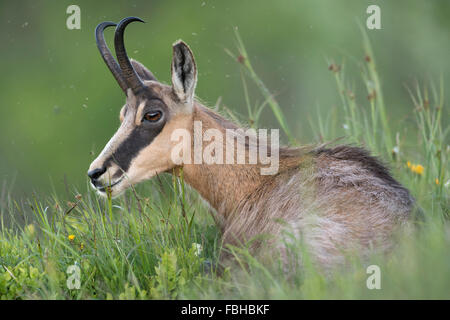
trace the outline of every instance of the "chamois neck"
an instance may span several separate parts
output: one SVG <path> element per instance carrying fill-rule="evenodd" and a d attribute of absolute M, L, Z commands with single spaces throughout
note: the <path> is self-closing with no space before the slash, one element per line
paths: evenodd
<path fill-rule="evenodd" d="M 204 199 L 226 220 L 228 216 L 232 213 L 237 204 L 247 195 L 254 191 L 268 176 L 260 175 L 260 164 L 207 164 L 202 162 L 201 164 L 183 164 L 183 171 L 184 180 L 192 187 L 197 190 Z M 193 112 L 193 121 L 199 121 L 202 125 L 202 134 L 209 129 L 215 129 L 221 131 L 224 137 L 226 129 L 235 129 L 239 127 L 203 106 L 196 103 Z M 194 147 L 192 147 L 192 153 L 194 153 Z"/>

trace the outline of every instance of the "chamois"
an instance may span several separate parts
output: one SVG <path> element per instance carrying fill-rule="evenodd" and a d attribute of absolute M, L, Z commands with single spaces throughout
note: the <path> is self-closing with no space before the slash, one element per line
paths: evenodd
<path fill-rule="evenodd" d="M 192 134 L 195 122 L 201 122 L 203 134 L 210 130 L 225 134 L 229 130 L 239 129 L 237 125 L 197 101 L 194 94 L 197 81 L 197 69 L 191 49 L 182 41 L 174 42 L 171 69 L 171 85 L 162 84 L 143 64 L 128 58 L 125 48 L 123 36 L 126 26 L 133 21 L 144 21 L 135 17 L 128 17 L 118 23 L 108 22 L 100 23 L 96 29 L 96 42 L 102 57 L 126 96 L 126 103 L 120 111 L 120 127 L 97 158 L 91 164 L 88 173 L 93 187 L 102 195 L 117 196 L 130 186 L 162 173 L 182 174 L 185 181 L 199 193 L 211 206 L 220 219 L 224 244 L 237 244 L 265 234 L 270 235 L 283 260 L 287 259 L 287 250 L 281 240 L 285 229 L 302 239 L 316 262 L 320 265 L 328 266 L 345 262 L 345 252 L 356 249 L 363 254 L 368 253 L 371 248 L 386 250 L 392 246 L 394 230 L 408 222 L 414 202 L 407 189 L 397 182 L 382 163 L 362 148 L 344 145 L 330 147 L 320 146 L 313 148 L 279 148 L 279 170 L 274 174 L 261 174 L 260 169 L 267 166 L 260 161 L 253 163 L 208 163 L 178 162 L 173 159 L 172 150 L 180 144 L 172 138 L 176 130 L 184 130 Z M 114 39 L 117 62 L 105 42 L 103 33 L 105 29 L 116 25 Z M 274 152 L 265 140 L 257 137 L 253 144 L 267 146 L 268 153 Z M 248 135 L 239 143 L 249 152 L 252 144 Z M 255 254 L 262 245 L 255 240 L 253 247 Z M 193 148 L 188 148 L 191 157 L 195 157 Z M 195 142 L 189 139 L 189 147 Z"/>

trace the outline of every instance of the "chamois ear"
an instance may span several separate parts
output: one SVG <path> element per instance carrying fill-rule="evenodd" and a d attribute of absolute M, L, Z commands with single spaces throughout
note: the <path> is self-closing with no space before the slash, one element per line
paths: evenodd
<path fill-rule="evenodd" d="M 179 40 L 173 44 L 173 57 L 171 70 L 172 76 L 172 87 L 177 97 L 183 102 L 187 104 L 192 104 L 197 80 L 197 70 L 194 58 L 191 50 L 183 41 Z"/>
<path fill-rule="evenodd" d="M 137 61 L 132 59 L 130 59 L 132 65 L 134 69 L 142 81 L 151 81 L 149 80 L 157 81 L 157 80 L 150 70 L 147 69 L 144 65 Z"/>

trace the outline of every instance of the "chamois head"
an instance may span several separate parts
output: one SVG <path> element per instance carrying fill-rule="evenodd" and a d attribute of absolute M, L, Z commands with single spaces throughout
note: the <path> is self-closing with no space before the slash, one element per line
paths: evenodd
<path fill-rule="evenodd" d="M 129 59 L 125 49 L 123 36 L 126 26 L 133 21 L 144 21 L 135 17 L 129 17 L 122 20 L 117 24 L 110 22 L 104 22 L 99 24 L 96 29 L 96 42 L 103 59 L 126 96 L 126 102 L 120 112 L 121 125 L 100 154 L 91 164 L 88 172 L 92 185 L 103 195 L 108 193 L 115 197 L 131 185 L 150 178 L 155 175 L 175 168 L 176 164 L 171 160 L 170 151 L 174 143 L 170 138 L 173 131 L 179 128 L 188 129 L 192 128 L 192 114 L 194 99 L 194 94 L 197 78 L 197 71 L 193 55 L 189 47 L 183 41 L 177 41 L 173 46 L 173 57 L 171 66 L 172 80 L 171 86 L 160 83 L 148 69 L 140 63 Z M 105 28 L 116 25 L 114 43 L 117 61 L 113 57 L 105 42 L 103 34 Z"/>

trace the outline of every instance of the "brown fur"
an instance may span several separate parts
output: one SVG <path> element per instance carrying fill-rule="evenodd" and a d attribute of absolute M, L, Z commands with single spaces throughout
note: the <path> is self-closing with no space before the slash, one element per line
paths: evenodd
<path fill-rule="evenodd" d="M 236 245 L 263 234 L 271 235 L 275 244 L 287 260 L 285 249 L 279 243 L 283 230 L 287 229 L 303 240 L 317 262 L 323 266 L 328 266 L 343 262 L 345 253 L 351 250 L 358 250 L 365 254 L 373 246 L 386 249 L 391 247 L 391 237 L 396 227 L 406 222 L 413 203 L 408 191 L 392 178 L 387 168 L 362 148 L 341 145 L 333 148 L 281 148 L 280 153 L 280 168 L 278 174 L 271 176 L 260 176 L 259 165 L 184 165 L 183 172 L 185 181 L 198 191 L 211 205 L 221 217 L 224 243 Z M 223 131 L 236 126 L 217 114 L 197 104 L 194 111 L 193 120 L 203 121 L 203 130 L 214 128 Z M 254 242 L 253 248 L 257 250 L 261 242 Z"/>

